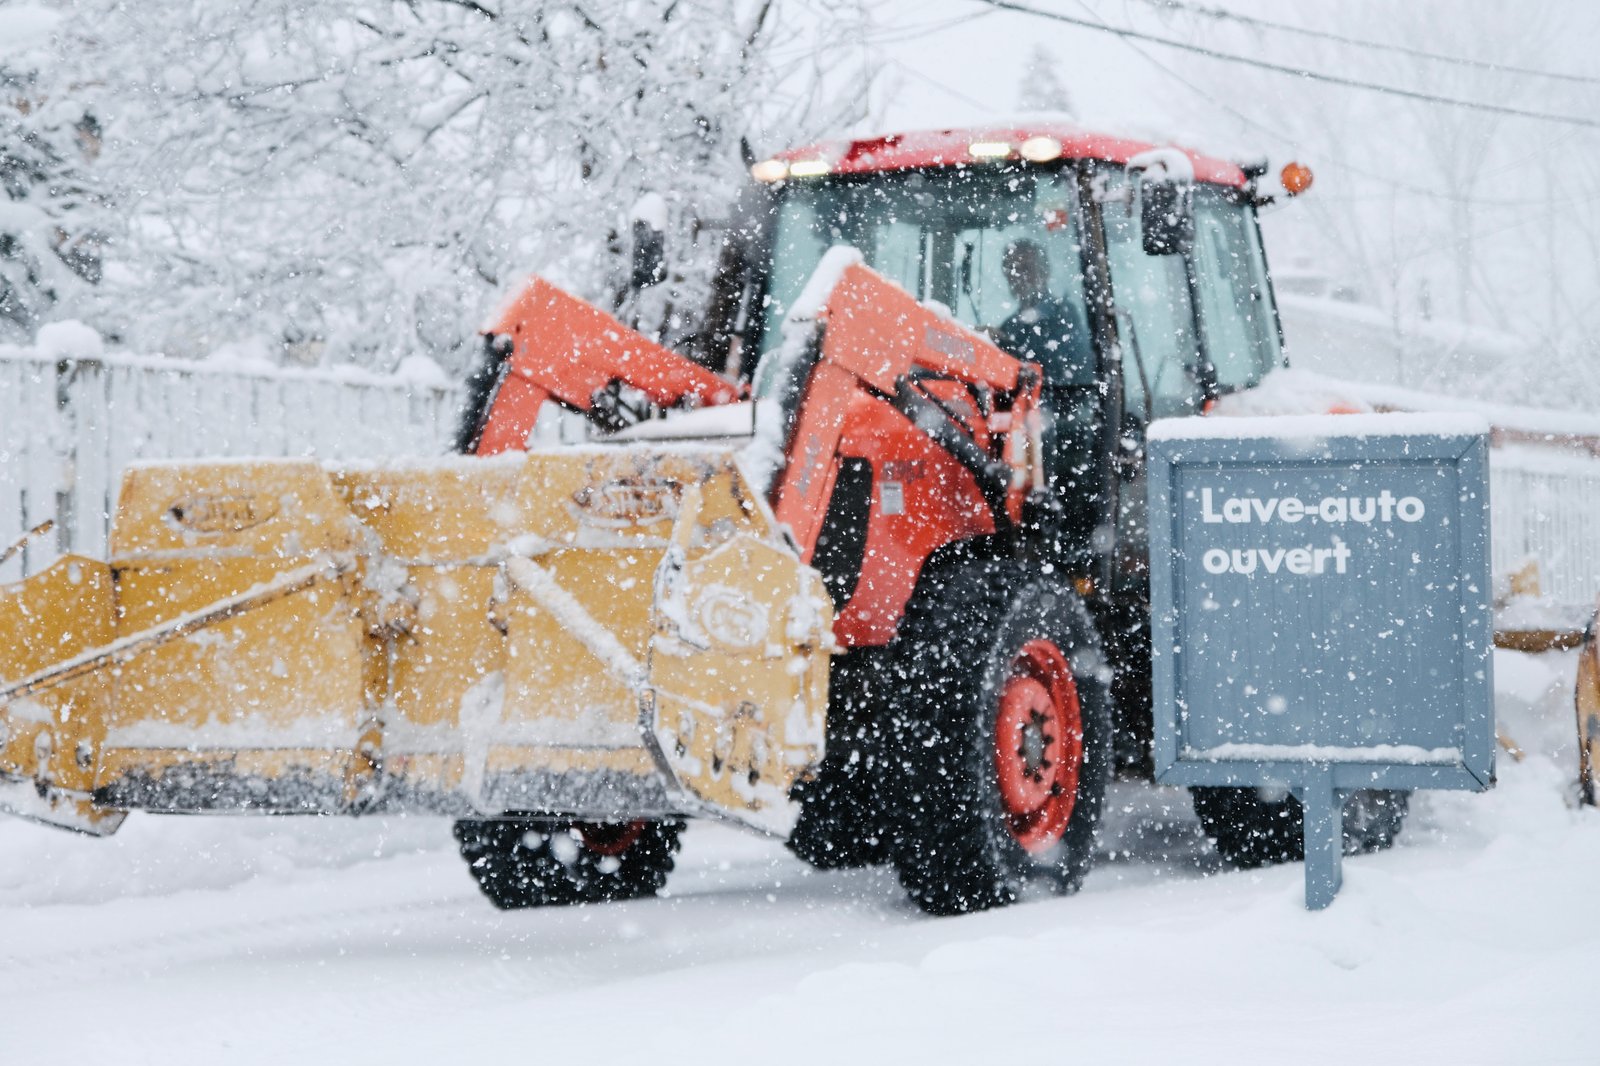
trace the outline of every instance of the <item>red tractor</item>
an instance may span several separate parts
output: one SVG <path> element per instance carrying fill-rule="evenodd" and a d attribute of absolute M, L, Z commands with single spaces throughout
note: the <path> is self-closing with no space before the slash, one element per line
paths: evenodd
<path fill-rule="evenodd" d="M 1256 217 L 1262 168 L 1054 125 L 908 133 L 812 145 L 760 162 L 728 235 L 710 309 L 680 358 L 636 341 L 568 358 L 594 326 L 547 332 L 563 316 L 545 301 L 515 306 L 494 329 L 460 444 L 479 453 L 524 446 L 545 398 L 585 414 L 606 434 L 672 406 L 724 403 L 729 380 L 754 393 L 785 459 L 768 497 L 805 560 L 820 571 L 837 612 L 824 764 L 794 788 L 801 810 L 789 846 L 819 868 L 892 861 L 918 904 L 939 913 L 989 907 L 1038 889 L 1072 891 L 1087 873 L 1106 787 L 1114 771 L 1148 774 L 1150 733 L 1148 593 L 1141 454 L 1144 426 L 1154 418 L 1202 413 L 1218 396 L 1253 387 L 1283 361 L 1281 332 Z M 1196 809 L 1226 855 L 1243 864 L 1296 856 L 1299 813 L 1292 798 L 1264 799 L 1244 790 L 1197 790 Z M 1359 794 L 1345 820 L 1354 848 L 1386 845 L 1404 813 L 1403 794 Z M 459 828 L 468 857 L 481 859 L 498 822 Z M 663 277 L 658 240 L 646 240 L 635 278 Z M 1291 195 L 1309 185 L 1309 172 L 1292 164 L 1284 182 Z"/>
<path fill-rule="evenodd" d="M 487 333 L 458 442 L 473 457 L 418 464 L 323 464 L 291 460 L 134 466 L 124 479 L 106 562 L 71 556 L 1 593 L 0 810 L 92 833 L 112 833 L 128 812 L 445 813 L 485 895 L 504 908 L 649 895 L 666 882 L 685 817 L 710 814 L 779 836 L 820 868 L 891 862 L 919 906 L 943 915 L 1076 889 L 1088 871 L 1112 774 L 1149 774 L 1150 631 L 1142 456 L 1146 425 L 1256 386 L 1284 357 L 1257 221 L 1259 168 L 1057 126 L 912 133 L 811 146 L 754 164 L 699 330 L 667 347 L 539 279 L 526 287 Z M 1224 854 L 1244 864 L 1294 857 L 1301 843 L 1293 798 L 1196 789 L 1195 809 Z M 1344 816 L 1350 848 L 1382 847 L 1399 828 L 1405 796 L 1375 790 L 1352 796 Z M 658 238 L 640 233 L 633 274 L 641 286 L 665 276 Z M 529 448 L 575 419 L 595 427 L 582 447 Z M 1299 192 L 1309 175 L 1290 166 L 1284 188 Z"/>

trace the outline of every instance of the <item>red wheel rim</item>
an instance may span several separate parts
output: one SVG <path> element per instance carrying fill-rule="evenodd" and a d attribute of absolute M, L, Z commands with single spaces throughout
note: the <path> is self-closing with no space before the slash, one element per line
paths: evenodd
<path fill-rule="evenodd" d="M 1027 851 L 1036 853 L 1048 849 L 1062 839 L 1074 809 L 1083 756 L 1082 714 L 1075 680 L 1067 661 L 1053 641 L 1038 639 L 1025 644 L 1014 660 L 999 695 L 995 737 L 995 766 L 1002 809 L 1009 833 Z"/>
<path fill-rule="evenodd" d="M 621 855 L 639 839 L 648 823 L 644 819 L 630 822 L 608 823 L 578 823 L 576 827 L 582 839 L 582 844 L 586 850 L 604 857 L 613 857 Z"/>

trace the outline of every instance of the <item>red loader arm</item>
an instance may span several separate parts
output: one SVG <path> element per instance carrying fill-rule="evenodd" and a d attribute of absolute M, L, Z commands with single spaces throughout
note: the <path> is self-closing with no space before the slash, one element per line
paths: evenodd
<path fill-rule="evenodd" d="M 819 316 L 823 324 L 820 354 L 794 412 L 786 452 L 787 462 L 771 495 L 776 516 L 789 525 L 809 562 L 833 491 L 849 407 L 863 393 L 884 401 L 970 473 L 998 528 L 1021 520 L 1026 493 L 1043 485 L 1038 445 L 1039 368 L 1007 355 L 982 335 L 919 304 L 909 293 L 858 263 L 844 269 Z M 889 436 L 905 429 L 893 419 L 866 431 Z"/>
<path fill-rule="evenodd" d="M 599 399 L 613 382 L 621 382 L 644 393 L 653 403 L 665 408 L 690 402 L 700 405 L 726 404 L 738 398 L 735 388 L 716 374 L 642 336 L 599 309 L 573 297 L 540 278 L 535 278 L 489 330 L 494 343 L 510 343 L 509 359 L 477 434 L 475 454 L 488 455 L 524 448 L 544 401 L 552 398 L 568 408 L 594 416 Z"/>
<path fill-rule="evenodd" d="M 987 338 L 918 304 L 908 293 L 860 264 L 845 267 L 816 317 L 816 328 L 804 350 L 785 344 L 777 389 L 785 423 L 782 467 L 769 494 L 777 519 L 789 526 L 803 560 L 818 566 L 835 584 L 836 600 L 849 600 L 838 616 L 836 631 L 845 644 L 881 644 L 891 639 L 922 567 L 935 550 L 954 542 L 1008 532 L 1021 521 L 1028 493 L 1043 488 L 1039 414 L 1040 370 L 1000 351 Z M 524 447 L 544 400 L 552 399 L 605 425 L 617 382 L 638 390 L 656 405 L 721 405 L 740 399 L 735 387 L 708 370 L 630 330 L 603 312 L 537 279 L 513 303 L 490 334 L 508 353 L 471 449 L 481 456 Z M 871 499 L 847 515 L 861 553 L 844 561 L 815 558 L 842 468 L 866 462 L 877 474 Z"/>

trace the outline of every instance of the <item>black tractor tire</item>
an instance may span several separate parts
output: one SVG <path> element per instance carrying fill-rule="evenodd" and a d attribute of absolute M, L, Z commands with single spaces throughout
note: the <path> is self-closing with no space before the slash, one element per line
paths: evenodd
<path fill-rule="evenodd" d="M 930 915 L 952 915 L 1002 906 L 1033 895 L 1064 895 L 1078 890 L 1092 862 L 1113 757 L 1110 673 L 1088 614 L 1076 593 L 1016 561 L 957 560 L 924 575 L 905 614 L 893 651 L 891 758 L 879 783 L 891 807 L 893 861 L 911 900 Z M 1030 797 L 1028 806 L 1015 803 L 1019 788 Z M 1043 692 L 1042 702 L 1028 703 L 1033 692 Z"/>
<path fill-rule="evenodd" d="M 456 821 L 453 831 L 469 870 L 485 896 L 500 910 L 617 901 L 653 896 L 663 888 L 674 863 L 683 823 L 679 821 L 649 821 L 630 823 L 581 823 L 568 820 L 524 816 Z"/>
<path fill-rule="evenodd" d="M 786 844 L 792 852 L 816 869 L 858 868 L 889 861 L 888 831 L 881 816 L 882 804 L 875 782 L 882 771 L 882 732 L 887 718 L 875 683 L 882 680 L 886 659 L 881 649 L 864 648 L 835 657 L 831 665 L 825 757 L 813 775 L 796 782 L 790 796 L 799 806 L 798 818 Z"/>
<path fill-rule="evenodd" d="M 1265 796 L 1257 788 L 1192 787 L 1192 805 L 1207 836 L 1212 839 L 1221 857 L 1237 868 L 1252 868 L 1304 859 L 1303 814 L 1300 802 L 1293 795 Z M 1400 832 L 1409 807 L 1409 791 L 1370 789 L 1354 791 L 1347 797 L 1342 810 L 1343 854 L 1354 855 L 1388 849 Z"/>

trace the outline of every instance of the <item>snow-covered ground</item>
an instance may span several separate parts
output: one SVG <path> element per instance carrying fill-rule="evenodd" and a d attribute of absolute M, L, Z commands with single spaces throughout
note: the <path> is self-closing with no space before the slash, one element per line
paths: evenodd
<path fill-rule="evenodd" d="M 1394 851 L 1346 861 L 1346 888 L 1328 912 L 1303 911 L 1300 868 L 1225 872 L 1195 825 L 1183 792 L 1120 784 L 1099 864 L 1082 895 L 960 919 L 929 920 L 910 908 L 888 871 L 813 873 L 775 844 L 714 825 L 692 826 L 667 898 L 605 907 L 500 914 L 477 895 L 441 822 L 134 817 L 109 841 L 73 837 L 14 821 L 0 822 L 0 1061 L 157 1063 L 732 1062 L 754 1063 L 1067 1062 L 1592 1063 L 1598 1057 L 1587 1019 L 1600 933 L 1591 918 L 1600 877 L 1600 815 L 1570 806 L 1572 654 L 1496 653 L 1501 727 L 1528 752 L 1520 764 L 1501 753 L 1499 789 L 1486 795 L 1425 793 Z"/>

